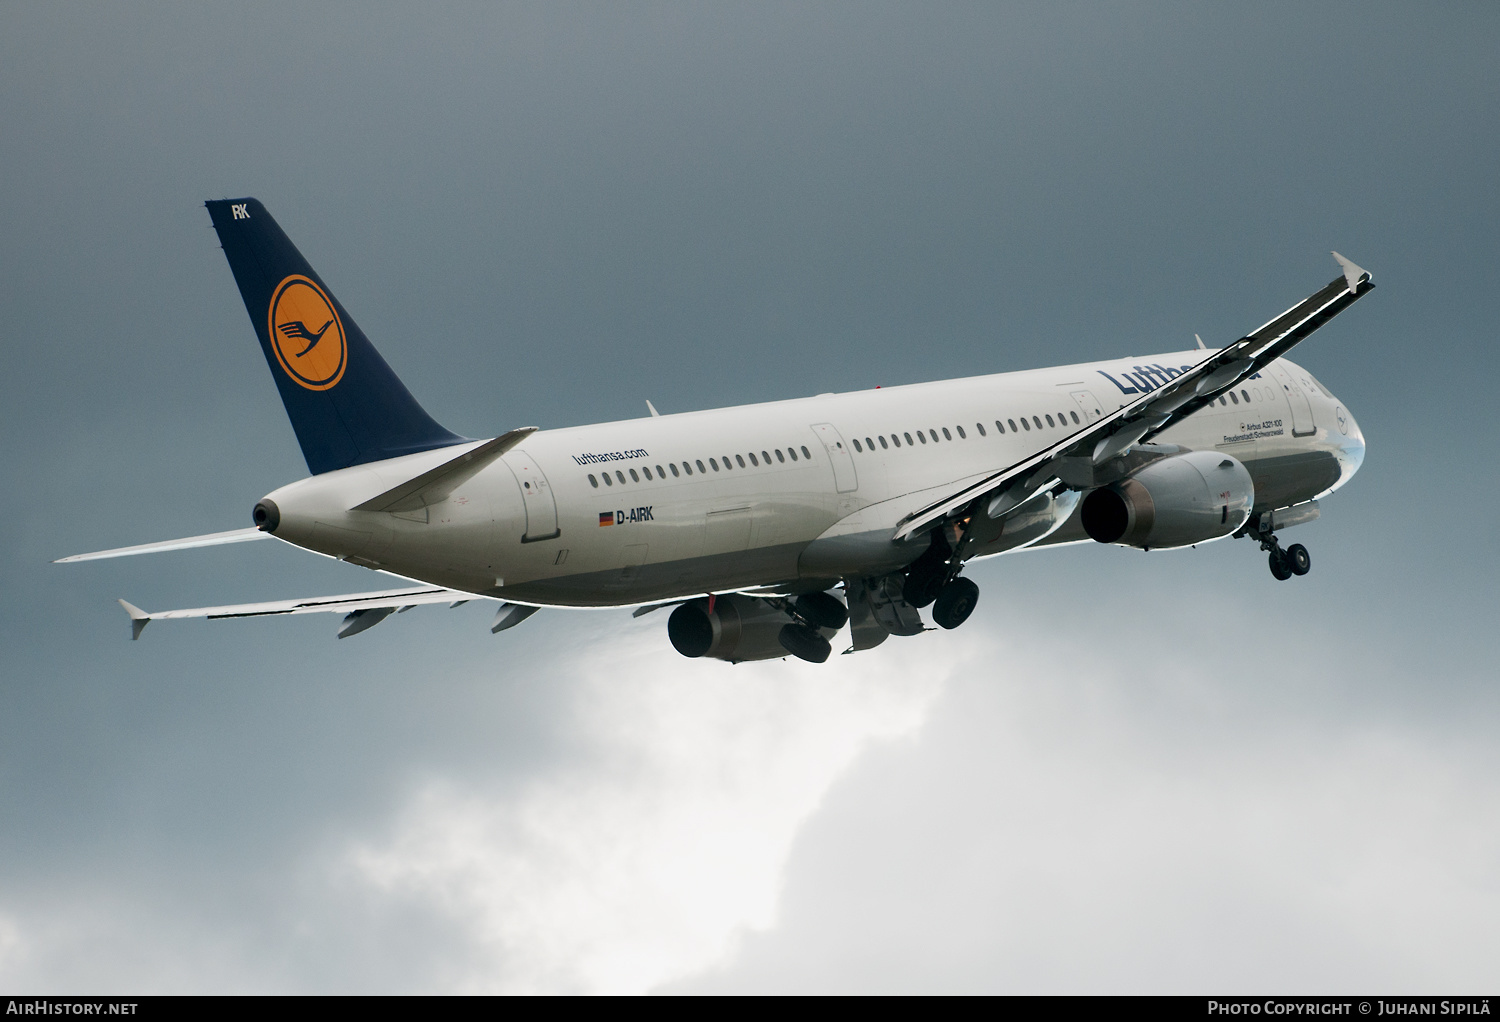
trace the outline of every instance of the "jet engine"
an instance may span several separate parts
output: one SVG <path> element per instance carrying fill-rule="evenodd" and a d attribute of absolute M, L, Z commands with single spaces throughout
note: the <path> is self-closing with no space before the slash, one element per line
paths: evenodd
<path fill-rule="evenodd" d="M 1198 450 L 1152 461 L 1126 479 L 1090 492 L 1081 503 L 1081 525 L 1090 538 L 1102 543 L 1116 543 L 1145 549 L 1181 547 L 1231 535 L 1247 520 L 1254 501 L 1254 486 L 1245 464 L 1227 454 Z"/>
<path fill-rule="evenodd" d="M 782 658 L 791 655 L 780 639 L 781 630 L 793 620 L 786 612 L 758 598 L 733 594 L 716 597 L 711 612 L 707 598 L 695 599 L 679 605 L 670 616 L 668 623 L 669 638 L 676 651 L 687 657 L 708 657 L 733 663 Z M 819 626 L 816 630 L 825 640 L 837 635 L 837 629 Z"/>

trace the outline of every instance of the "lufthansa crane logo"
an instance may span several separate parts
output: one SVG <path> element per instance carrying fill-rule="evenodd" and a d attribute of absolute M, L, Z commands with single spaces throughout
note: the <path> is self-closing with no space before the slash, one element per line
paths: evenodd
<path fill-rule="evenodd" d="M 303 275 L 289 275 L 277 286 L 269 303 L 269 336 L 281 367 L 299 385 L 310 390 L 326 390 L 336 385 L 343 375 L 347 362 L 347 347 L 343 326 L 328 296 L 318 284 Z"/>

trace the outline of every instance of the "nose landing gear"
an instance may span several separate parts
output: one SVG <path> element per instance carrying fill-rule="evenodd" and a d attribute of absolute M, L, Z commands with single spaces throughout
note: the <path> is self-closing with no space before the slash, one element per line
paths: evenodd
<path fill-rule="evenodd" d="M 1280 545 L 1273 531 L 1266 529 L 1260 529 L 1254 534 L 1259 540 L 1262 549 L 1268 551 L 1268 563 L 1271 574 L 1279 581 L 1289 580 L 1293 575 L 1299 576 L 1306 575 L 1310 570 L 1311 563 L 1309 551 L 1301 544 L 1294 544 L 1284 549 Z"/>

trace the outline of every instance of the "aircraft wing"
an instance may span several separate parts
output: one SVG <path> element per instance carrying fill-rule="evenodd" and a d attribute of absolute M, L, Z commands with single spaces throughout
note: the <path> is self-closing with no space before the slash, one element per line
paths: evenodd
<path fill-rule="evenodd" d="M 1341 276 L 1261 327 L 1201 361 L 1166 384 L 1143 395 L 1032 456 L 909 514 L 898 526 L 892 538 L 897 541 L 967 511 L 982 498 L 989 499 L 988 516 L 997 518 L 1042 490 L 1060 481 L 1073 488 L 1091 487 L 1095 468 L 1186 418 L 1253 373 L 1258 372 L 1374 288 L 1367 272 L 1335 252 L 1334 257 L 1344 271 Z"/>
<path fill-rule="evenodd" d="M 132 622 L 132 638 L 137 639 L 147 623 L 153 620 L 196 618 L 216 619 L 318 613 L 344 613 L 350 615 L 338 636 L 342 638 L 372 626 L 393 612 L 413 606 L 441 603 L 458 603 L 481 597 L 466 592 L 431 586 L 257 603 L 173 610 L 148 613 L 122 599 L 118 601 L 129 614 Z"/>

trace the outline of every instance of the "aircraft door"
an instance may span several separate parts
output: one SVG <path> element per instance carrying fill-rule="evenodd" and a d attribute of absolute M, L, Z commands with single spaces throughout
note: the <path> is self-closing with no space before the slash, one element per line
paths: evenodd
<path fill-rule="evenodd" d="M 1306 436 L 1316 432 L 1310 403 L 1305 393 L 1283 365 L 1278 362 L 1271 364 L 1268 368 L 1276 382 L 1282 386 L 1285 395 L 1290 404 L 1292 420 L 1292 436 Z"/>
<path fill-rule="evenodd" d="M 505 455 L 505 460 L 514 473 L 521 488 L 527 523 L 522 542 L 530 542 L 554 538 L 560 535 L 555 499 L 547 479 L 535 462 L 527 453 L 513 450 Z"/>
<path fill-rule="evenodd" d="M 851 453 L 836 428 L 829 423 L 811 425 L 827 453 L 833 467 L 837 491 L 842 493 L 856 490 L 858 483 L 854 463 Z"/>
<path fill-rule="evenodd" d="M 1091 392 L 1086 390 L 1071 391 L 1071 396 L 1080 409 L 1085 424 L 1091 423 L 1102 416 L 1102 406 Z"/>

